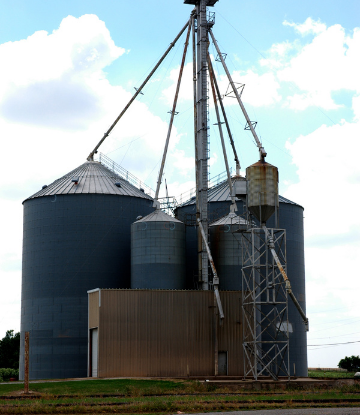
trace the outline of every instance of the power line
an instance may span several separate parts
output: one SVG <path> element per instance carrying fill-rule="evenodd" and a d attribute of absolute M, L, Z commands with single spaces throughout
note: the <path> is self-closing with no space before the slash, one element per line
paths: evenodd
<path fill-rule="evenodd" d="M 147 132 L 147 133 L 141 136 L 136 138 L 125 144 L 117 148 L 106 153 L 105 155 L 107 155 L 120 149 L 126 146 L 130 145 L 135 141 L 149 134 L 149 132 Z"/>
<path fill-rule="evenodd" d="M 266 60 L 266 57 L 249 41 L 226 19 L 217 9 L 215 9 L 216 13 L 220 15 L 239 35 L 257 52 L 260 56 Z M 316 105 L 312 97 L 310 97 L 311 100 L 315 108 L 323 115 L 327 118 L 335 125 L 337 125 L 332 119 L 331 117 L 324 113 L 318 105 Z M 293 88 L 289 83 L 289 87 L 295 94 L 295 92 Z M 236 68 L 230 57 L 229 57 L 231 62 L 235 68 L 236 70 Z"/>
<path fill-rule="evenodd" d="M 360 343 L 360 339 L 359 341 L 355 341 L 339 343 L 326 344 L 314 345 L 308 345 L 308 347 L 326 346 L 331 346 L 342 345 L 347 344 Z"/>
<path fill-rule="evenodd" d="M 259 53 L 259 55 L 266 59 L 264 55 L 252 44 L 229 22 L 217 9 L 215 9 L 216 13 L 220 15 L 237 33 L 252 47 L 255 51 Z"/>
<path fill-rule="evenodd" d="M 335 336 L 331 336 L 319 338 L 314 338 L 311 340 L 320 339 L 328 339 L 340 337 L 349 336 L 355 334 L 359 334 L 360 332 L 355 332 L 351 333 L 345 334 Z"/>

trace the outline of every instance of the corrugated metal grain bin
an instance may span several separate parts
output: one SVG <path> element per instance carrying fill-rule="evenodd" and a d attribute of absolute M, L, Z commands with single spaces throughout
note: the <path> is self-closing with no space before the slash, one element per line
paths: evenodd
<path fill-rule="evenodd" d="M 22 294 L 21 307 L 21 335 L 20 378 L 23 378 L 24 332 L 30 331 L 30 379 L 84 377 L 87 371 L 87 290 L 104 285 L 110 288 L 130 288 L 130 227 L 138 215 L 146 215 L 153 211 L 151 198 L 111 171 L 98 162 L 87 162 L 38 192 L 24 201 Z"/>
<path fill-rule="evenodd" d="M 131 225 L 131 288 L 146 289 L 185 289 L 185 227 L 183 223 L 158 209 L 147 216 L 137 221 Z"/>
<path fill-rule="evenodd" d="M 247 205 L 250 211 L 261 223 L 265 223 L 275 212 L 279 208 L 278 185 L 278 169 L 274 166 L 262 160 L 246 168 L 247 188 Z"/>
<path fill-rule="evenodd" d="M 306 312 L 305 289 L 305 269 L 304 246 L 304 222 L 303 220 L 304 208 L 296 203 L 289 200 L 279 195 L 279 222 L 276 227 L 286 230 L 287 250 L 287 269 L 288 273 L 294 293 L 305 313 Z M 294 375 L 294 362 L 296 369 L 296 376 L 307 376 L 307 341 L 306 330 L 300 315 L 293 303 L 289 300 L 289 321 L 291 326 L 290 339 L 290 365 L 291 375 Z M 176 217 L 185 223 L 186 227 L 186 261 L 187 275 L 197 275 L 197 243 L 196 228 L 193 226 L 187 226 L 187 218 L 191 217 L 195 217 L 196 211 L 195 201 L 191 199 L 176 209 Z M 208 207 L 210 219 L 213 221 L 225 215 L 229 212 L 231 201 L 229 187 L 226 180 L 209 189 L 208 194 L 209 203 Z M 238 211 L 242 214 L 245 201 L 244 197 L 236 201 L 238 207 Z M 269 228 L 275 227 L 275 214 L 266 222 Z M 236 179 L 233 176 L 232 181 L 234 185 Z"/>
<path fill-rule="evenodd" d="M 242 332 L 241 319 L 241 291 L 221 292 L 220 295 L 226 317 L 221 327 L 214 306 L 214 293 L 209 291 L 145 290 L 102 290 L 89 291 L 89 375 L 94 374 L 93 366 L 97 368 L 97 377 L 145 376 L 165 377 L 210 376 L 215 375 L 215 350 L 222 361 L 227 372 L 222 375 L 243 376 Z M 98 343 L 92 344 L 92 339 Z"/>
<path fill-rule="evenodd" d="M 242 239 L 238 231 L 246 229 L 246 222 L 243 218 L 238 216 L 233 213 L 231 213 L 210 224 L 210 237 L 211 251 L 220 281 L 219 288 L 221 290 L 242 290 L 242 276 L 241 272 L 242 266 L 242 246 L 241 248 Z"/>

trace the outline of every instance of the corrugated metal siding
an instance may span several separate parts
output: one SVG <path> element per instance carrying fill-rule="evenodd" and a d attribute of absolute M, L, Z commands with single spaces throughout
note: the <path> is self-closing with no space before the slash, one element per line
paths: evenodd
<path fill-rule="evenodd" d="M 186 288 L 185 251 L 185 225 L 179 221 L 173 222 L 165 222 L 143 221 L 131 224 L 131 288 L 136 289 L 175 289 L 180 290 Z"/>
<path fill-rule="evenodd" d="M 100 163 L 92 161 L 88 161 L 78 167 L 39 191 L 25 200 L 46 196 L 51 196 L 67 194 L 107 194 L 129 196 L 134 196 L 145 199 L 154 200 L 150 196 L 141 191 L 118 175 Z M 71 181 L 75 178 L 79 180 L 77 185 Z M 116 181 L 120 183 L 121 187 L 115 186 Z"/>
<path fill-rule="evenodd" d="M 103 194 L 90 194 L 64 195 L 38 197 L 24 202 L 22 277 L 20 371 L 21 379 L 24 375 L 24 333 L 30 330 L 31 342 L 31 353 L 30 379 L 85 377 L 87 373 L 88 313 L 88 298 L 87 291 L 102 286 L 108 288 L 130 288 L 131 261 L 130 248 L 130 227 L 138 215 L 146 215 L 153 211 L 152 202 L 144 198 Z"/>
<path fill-rule="evenodd" d="M 222 182 L 208 189 L 208 202 L 223 202 L 227 201 L 231 202 L 231 199 L 229 187 L 227 179 Z M 195 205 L 196 201 L 195 197 L 193 197 L 186 201 L 179 206 L 179 208 L 191 205 Z M 279 195 L 279 202 L 300 206 L 296 203 Z M 233 187 L 237 178 L 232 177 L 232 181 Z"/>
<path fill-rule="evenodd" d="M 225 318 L 222 326 L 218 325 L 218 351 L 228 351 L 228 376 L 243 376 L 243 367 L 242 324 L 241 299 L 241 291 L 222 291 L 220 295 L 223 307 Z"/>
<path fill-rule="evenodd" d="M 214 293 L 209 291 L 126 290 L 101 290 L 101 300 L 99 330 L 99 364 L 98 377 L 133 376 L 209 376 L 215 373 L 215 341 Z M 240 315 L 241 309 L 241 292 L 221 292 L 226 318 L 223 327 L 218 327 L 219 339 L 219 349 L 229 351 L 229 374 L 242 376 L 242 353 Z"/>
<path fill-rule="evenodd" d="M 89 293 L 88 297 L 89 301 L 89 329 L 98 327 L 99 325 L 99 294 L 100 296 L 99 290 L 95 292 Z"/>

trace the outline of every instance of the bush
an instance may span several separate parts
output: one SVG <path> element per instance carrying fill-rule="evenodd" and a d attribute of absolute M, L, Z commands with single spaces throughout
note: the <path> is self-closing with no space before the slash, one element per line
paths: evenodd
<path fill-rule="evenodd" d="M 339 368 L 341 368 L 345 369 L 350 372 L 356 372 L 360 370 L 360 358 L 359 356 L 355 356 L 347 357 L 347 356 L 343 359 L 341 359 L 338 365 Z"/>
<path fill-rule="evenodd" d="M 9 379 L 11 378 L 15 378 L 17 381 L 19 376 L 19 371 L 18 369 L 6 368 L 0 368 L 0 382 L 7 381 L 11 380 Z"/>
<path fill-rule="evenodd" d="M 14 333 L 14 330 L 8 330 L 4 338 L 0 340 L 0 368 L 6 368 L 19 369 L 19 362 L 20 340 L 20 333 Z"/>

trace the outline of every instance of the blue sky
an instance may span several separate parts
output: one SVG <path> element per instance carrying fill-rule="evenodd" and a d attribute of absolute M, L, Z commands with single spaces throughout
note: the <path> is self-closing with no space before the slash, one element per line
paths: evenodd
<path fill-rule="evenodd" d="M 310 322 L 309 345 L 360 340 L 360 311 L 356 308 L 359 270 L 356 260 L 360 246 L 360 220 L 356 208 L 359 200 L 360 172 L 356 159 L 359 150 L 360 116 L 360 32 L 358 20 L 360 10 L 359 1 L 312 1 L 220 0 L 212 10 L 216 13 L 215 34 L 235 80 L 246 84 L 243 99 L 251 119 L 258 121 L 257 130 L 268 153 L 268 161 L 280 167 L 280 193 L 305 207 L 307 303 Z M 166 0 L 129 2 L 123 1 L 0 1 L 0 129 L 3 138 L 0 191 L 2 211 L 1 222 L 3 237 L 0 241 L 0 337 L 8 329 L 20 329 L 21 246 L 22 234 L 22 201 L 41 187 L 81 164 L 151 69 L 189 17 L 192 8 L 179 0 Z M 100 149 L 154 188 L 166 133 L 184 40 L 183 36 L 139 98 Z M 188 54 L 165 174 L 170 192 L 176 196 L 194 186 L 192 122 L 191 54 Z M 257 160 L 258 153 L 250 135 L 243 130 L 244 120 L 234 99 L 224 98 L 243 169 Z M 335 366 L 344 355 L 359 354 L 357 343 L 332 347 L 309 347 L 309 366 Z M 224 170 L 218 135 L 211 105 L 211 176 Z M 222 94 L 226 92 L 227 82 L 219 65 L 214 61 Z"/>

